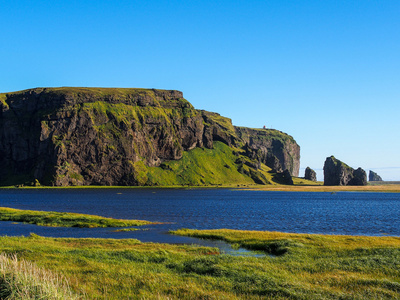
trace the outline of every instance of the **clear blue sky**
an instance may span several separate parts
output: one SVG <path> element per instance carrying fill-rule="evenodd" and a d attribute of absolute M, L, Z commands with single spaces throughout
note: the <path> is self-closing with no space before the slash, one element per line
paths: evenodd
<path fill-rule="evenodd" d="M 235 125 L 253 127 L 267 126 L 287 132 L 294 137 L 301 147 L 301 166 L 322 169 L 326 157 L 332 155 L 352 166 L 375 170 L 386 180 L 400 180 L 400 1 L 329 1 L 92 1 L 4 1 L 0 0 L 0 93 L 36 87 L 65 86 L 133 87 L 183 90 L 185 97 L 197 108 L 217 112 L 232 119 Z"/>

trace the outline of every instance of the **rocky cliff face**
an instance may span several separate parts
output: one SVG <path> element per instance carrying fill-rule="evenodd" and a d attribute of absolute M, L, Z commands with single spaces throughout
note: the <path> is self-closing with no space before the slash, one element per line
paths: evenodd
<path fill-rule="evenodd" d="M 135 89 L 73 88 L 39 88 L 14 93 L 0 94 L 0 161 L 2 168 L 0 172 L 0 183 L 4 185 L 9 184 L 25 183 L 36 179 L 47 185 L 138 185 L 150 184 L 144 178 L 144 168 L 158 167 L 165 161 L 180 160 L 185 152 L 198 147 L 213 148 L 214 142 L 219 141 L 229 146 L 240 146 L 246 143 L 256 152 L 259 145 L 264 156 L 273 155 L 279 160 L 282 168 L 291 170 L 292 175 L 298 173 L 299 148 L 292 138 L 284 134 L 268 138 L 263 142 L 250 141 L 250 134 L 261 135 L 255 131 L 249 131 L 244 142 L 238 134 L 244 130 L 234 128 L 230 120 L 213 113 L 197 110 L 187 101 L 179 91 Z"/>
<path fill-rule="evenodd" d="M 367 180 L 366 173 L 363 169 L 359 168 L 355 170 L 333 156 L 327 157 L 324 166 L 324 185 L 330 186 L 339 185 L 343 186 L 346 185 L 367 185 Z"/>
<path fill-rule="evenodd" d="M 308 166 L 305 170 L 305 174 L 304 178 L 308 180 L 315 181 L 317 181 L 316 172 L 312 169 L 309 167 Z"/>
<path fill-rule="evenodd" d="M 369 181 L 383 181 L 381 177 L 376 173 L 371 170 L 369 172 Z"/>
<path fill-rule="evenodd" d="M 291 176 L 299 176 L 300 158 L 300 148 L 299 146 L 292 137 L 280 131 L 272 129 L 254 129 L 243 127 L 235 127 L 236 134 L 240 141 L 246 145 L 249 157 L 255 158 L 266 165 L 270 167 L 277 172 L 281 172 L 286 169 L 288 170 Z"/>

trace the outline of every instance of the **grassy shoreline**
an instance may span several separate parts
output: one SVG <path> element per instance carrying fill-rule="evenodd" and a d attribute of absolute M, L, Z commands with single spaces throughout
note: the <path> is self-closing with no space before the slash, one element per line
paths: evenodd
<path fill-rule="evenodd" d="M 248 190 L 271 191 L 278 191 L 301 192 L 362 192 L 371 192 L 394 193 L 400 193 L 400 184 L 388 184 L 384 185 L 378 185 L 356 186 L 333 186 L 315 185 L 309 186 L 305 185 L 293 186 L 277 185 L 265 186 L 249 187 Z"/>
<path fill-rule="evenodd" d="M 61 212 L 45 211 L 24 210 L 5 207 L 0 207 L 0 221 L 9 221 L 20 222 L 42 226 L 57 227 L 77 227 L 84 228 L 107 227 L 121 227 L 138 226 L 150 224 L 155 224 L 152 222 L 141 220 L 128 220 L 108 218 L 94 215 Z"/>
<path fill-rule="evenodd" d="M 83 299 L 396 299 L 400 293 L 400 237 L 375 237 L 296 234 L 273 232 L 226 230 L 179 230 L 176 234 L 223 240 L 249 248 L 262 250 L 275 256 L 255 257 L 238 257 L 219 254 L 217 249 L 197 246 L 143 243 L 136 240 L 48 238 L 33 235 L 26 237 L 0 237 L 0 254 L 13 255 L 66 278 L 70 284 L 73 294 L 84 295 Z"/>
<path fill-rule="evenodd" d="M 132 189 L 152 189 L 156 190 L 161 189 L 228 189 L 270 191 L 304 192 L 371 192 L 394 193 L 400 193 L 400 184 L 386 184 L 378 185 L 356 186 L 325 186 L 321 184 L 309 185 L 281 185 L 277 184 L 271 185 L 238 185 L 221 185 L 199 186 L 70 186 L 66 187 L 46 186 L 40 186 L 36 187 L 30 186 L 18 187 L 12 186 L 4 187 L 0 187 L 0 189 L 50 189 L 54 190 L 61 189 Z"/>

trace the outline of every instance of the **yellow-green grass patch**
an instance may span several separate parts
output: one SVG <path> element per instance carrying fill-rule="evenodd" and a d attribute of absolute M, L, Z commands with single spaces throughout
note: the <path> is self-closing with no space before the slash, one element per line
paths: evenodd
<path fill-rule="evenodd" d="M 101 227 L 122 227 L 137 226 L 149 224 L 152 224 L 152 222 L 140 220 L 129 220 L 108 218 L 94 215 L 62 212 L 44 211 L 38 211 L 14 209 L 15 208 L 0 207 L 0 221 L 6 221 L 21 222 L 43 226 L 60 227 L 84 227 L 88 228 Z"/>

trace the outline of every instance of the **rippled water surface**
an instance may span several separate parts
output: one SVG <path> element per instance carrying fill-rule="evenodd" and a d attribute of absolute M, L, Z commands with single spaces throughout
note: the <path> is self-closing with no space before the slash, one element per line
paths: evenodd
<path fill-rule="evenodd" d="M 201 243 L 197 239 L 193 239 L 165 234 L 170 230 L 179 228 L 208 229 L 224 228 L 250 230 L 259 230 L 306 233 L 365 235 L 385 235 L 400 236 L 400 193 L 360 193 L 356 192 L 322 193 L 252 191 L 221 189 L 31 189 L 1 189 L 0 194 L 0 206 L 22 209 L 83 213 L 123 219 L 139 219 L 162 222 L 169 224 L 142 226 L 145 230 L 126 232 L 116 232 L 109 228 L 91 229 L 46 227 L 8 222 L 0 222 L 0 235 L 28 235 L 32 232 L 43 236 L 68 237 L 136 238 L 142 241 L 177 243 Z"/>

